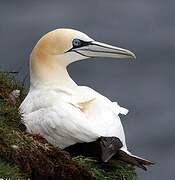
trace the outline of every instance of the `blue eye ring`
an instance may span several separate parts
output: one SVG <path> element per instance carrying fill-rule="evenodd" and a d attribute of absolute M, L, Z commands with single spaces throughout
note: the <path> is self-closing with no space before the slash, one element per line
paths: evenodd
<path fill-rule="evenodd" d="M 82 41 L 78 39 L 74 39 L 72 42 L 73 47 L 80 47 L 82 45 Z"/>

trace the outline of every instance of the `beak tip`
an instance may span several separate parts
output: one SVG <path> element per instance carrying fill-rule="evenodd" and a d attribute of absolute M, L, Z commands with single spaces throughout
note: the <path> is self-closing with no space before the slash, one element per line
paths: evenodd
<path fill-rule="evenodd" d="M 135 60 L 137 58 L 135 54 L 134 53 L 133 59 Z"/>
<path fill-rule="evenodd" d="M 135 54 L 131 52 L 130 53 L 130 59 L 135 60 L 137 58 Z"/>

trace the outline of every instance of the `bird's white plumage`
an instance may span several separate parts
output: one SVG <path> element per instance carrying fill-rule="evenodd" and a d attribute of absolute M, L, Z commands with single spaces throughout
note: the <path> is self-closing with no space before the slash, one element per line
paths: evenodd
<path fill-rule="evenodd" d="M 135 58 L 135 56 L 131 51 L 95 41 L 82 32 L 70 29 L 57 29 L 48 33 L 41 38 L 36 45 L 33 50 L 30 57 L 30 81 L 31 83 L 30 90 L 27 96 L 20 106 L 20 111 L 23 117 L 23 122 L 26 126 L 28 132 L 35 134 L 39 134 L 48 140 L 52 144 L 61 148 L 64 148 L 79 142 L 90 142 L 95 140 L 102 136 L 108 137 L 113 136 L 117 137 L 121 140 L 123 145 L 122 149 L 127 151 L 125 140 L 125 136 L 119 116 L 119 114 L 127 114 L 128 111 L 124 108 L 120 107 L 117 102 L 112 102 L 108 99 L 92 89 L 84 86 L 78 86 L 70 77 L 66 68 L 69 64 L 76 61 L 93 57 L 131 58 Z M 79 44 L 74 44 L 75 40 Z"/>
<path fill-rule="evenodd" d="M 27 128 L 30 133 L 39 134 L 43 136 L 50 142 L 56 146 L 63 148 L 69 146 L 78 142 L 90 142 L 95 140 L 101 136 L 115 136 L 119 138 L 122 142 L 126 150 L 125 136 L 122 125 L 120 119 L 118 115 L 119 113 L 126 114 L 127 110 L 119 106 L 116 102 L 112 102 L 108 99 L 90 88 L 81 86 L 77 86 L 73 89 L 64 89 L 48 87 L 35 89 L 31 88 L 29 94 L 21 105 L 21 111 L 23 114 L 23 120 Z"/>
<path fill-rule="evenodd" d="M 120 119 L 119 114 L 127 114 L 128 110 L 119 106 L 117 102 L 112 102 L 107 98 L 90 88 L 83 86 L 79 86 L 72 80 L 67 71 L 66 67 L 71 63 L 76 61 L 93 57 L 129 58 L 135 58 L 135 55 L 131 51 L 95 41 L 82 32 L 70 29 L 56 29 L 56 30 L 49 32 L 40 39 L 32 51 L 30 58 L 30 90 L 27 96 L 22 103 L 20 107 L 20 111 L 22 115 L 22 120 L 26 127 L 28 132 L 34 134 L 39 134 L 56 147 L 65 148 L 76 143 L 91 142 L 96 140 L 100 137 L 115 137 L 119 138 L 123 146 L 119 149 L 123 152 L 119 154 L 121 160 L 145 169 L 144 165 L 149 165 L 153 163 L 142 158 L 132 155 L 127 149 L 123 127 Z"/>

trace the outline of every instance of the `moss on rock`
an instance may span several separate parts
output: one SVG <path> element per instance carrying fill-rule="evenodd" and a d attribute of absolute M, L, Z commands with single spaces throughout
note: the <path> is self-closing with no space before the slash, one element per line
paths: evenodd
<path fill-rule="evenodd" d="M 27 179 L 27 177 L 21 172 L 21 168 L 20 170 L 19 167 L 4 160 L 0 159 L 0 178 L 14 180 L 18 179 L 23 180 Z"/>
<path fill-rule="evenodd" d="M 92 174 L 95 179 L 98 180 L 136 180 L 137 176 L 135 170 L 132 166 L 125 164 L 119 161 L 115 161 L 115 163 L 106 164 L 102 164 L 95 160 L 89 158 L 87 157 L 80 156 L 72 158 L 76 161 L 76 162 L 82 166 L 86 167 Z"/>

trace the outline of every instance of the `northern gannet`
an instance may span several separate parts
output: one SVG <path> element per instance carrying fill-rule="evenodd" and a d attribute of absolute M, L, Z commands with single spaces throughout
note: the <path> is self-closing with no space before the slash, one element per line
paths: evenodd
<path fill-rule="evenodd" d="M 28 133 L 38 134 L 46 139 L 50 143 L 57 147 L 64 149 L 74 149 L 73 147 L 84 144 L 86 148 L 82 150 L 85 151 L 88 149 L 88 144 L 95 144 L 96 148 L 88 150 L 92 153 L 96 154 L 102 162 L 106 162 L 113 158 L 117 158 L 130 164 L 146 169 L 145 165 L 154 164 L 149 161 L 133 155 L 128 151 L 125 140 L 125 136 L 122 124 L 118 114 L 127 114 L 128 110 L 119 106 L 118 102 L 113 102 L 89 87 L 77 85 L 71 78 L 68 73 L 66 67 L 70 64 L 76 61 L 96 57 L 125 58 L 135 58 L 135 54 L 128 50 L 112 46 L 104 43 L 98 42 L 94 40 L 85 34 L 79 31 L 71 29 L 61 28 L 52 31 L 43 36 L 37 43 L 32 51 L 30 58 L 30 89 L 28 94 L 20 106 L 20 111 L 22 115 L 22 122 L 26 125 Z M 94 153 L 98 150 L 99 153 Z"/>

